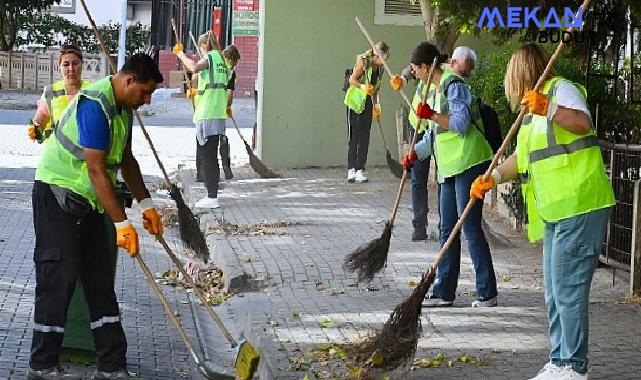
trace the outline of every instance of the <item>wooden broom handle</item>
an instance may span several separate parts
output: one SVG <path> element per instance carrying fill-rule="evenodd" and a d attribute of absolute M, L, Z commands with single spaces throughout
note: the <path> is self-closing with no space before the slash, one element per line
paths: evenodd
<path fill-rule="evenodd" d="M 180 59 L 179 60 L 183 69 L 183 77 L 188 89 L 191 90 L 192 88 L 191 82 L 188 77 L 186 69 L 184 65 Z M 176 26 L 175 20 L 172 16 L 171 21 L 171 23 L 174 34 L 177 42 L 180 42 L 179 37 Z M 193 109 L 195 110 L 195 104 L 193 96 L 190 100 Z M 196 49 L 198 48 L 196 45 Z"/>

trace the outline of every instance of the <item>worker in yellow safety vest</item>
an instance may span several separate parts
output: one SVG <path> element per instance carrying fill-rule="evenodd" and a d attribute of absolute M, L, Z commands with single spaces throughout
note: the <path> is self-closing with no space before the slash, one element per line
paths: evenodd
<path fill-rule="evenodd" d="M 543 239 L 543 264 L 546 305 L 548 309 L 549 330 L 551 345 L 550 360 L 534 379 L 587 379 L 588 325 L 588 301 L 592 277 L 598 263 L 611 206 L 615 204 L 613 189 L 607 177 L 598 141 L 586 102 L 586 91 L 582 86 L 571 82 L 551 72 L 538 92 L 532 90 L 541 76 L 549 59 L 543 49 L 534 44 L 525 44 L 513 54 L 507 68 L 505 79 L 505 93 L 513 109 L 517 110 L 520 104 L 529 110 L 522 122 L 517 138 L 516 152 L 495 169 L 486 181 L 480 176 L 473 184 L 470 195 L 479 199 L 496 184 L 520 178 L 527 214 L 527 234 L 531 242 Z"/>
<path fill-rule="evenodd" d="M 28 135 L 30 139 L 41 143 L 49 137 L 59 122 L 65 109 L 77 94 L 79 90 L 86 87 L 90 82 L 82 79 L 83 54 L 78 46 L 71 44 L 66 44 L 61 47 L 58 58 L 58 65 L 63 79 L 45 87 L 41 98 L 38 102 L 38 107 L 35 115 L 28 125 Z"/>
<path fill-rule="evenodd" d="M 173 51 L 188 70 L 198 75 L 197 89 L 191 88 L 186 96 L 194 98 L 195 107 L 193 121 L 196 126 L 197 152 L 197 176 L 201 170 L 207 192 L 207 196 L 195 203 L 196 208 L 214 209 L 220 207 L 218 196 L 220 168 L 218 162 L 218 153 L 220 138 L 225 135 L 228 102 L 227 89 L 230 72 L 229 68 L 219 49 L 217 37 L 210 31 L 198 37 L 198 47 L 203 58 L 196 62 L 185 55 L 182 44 L 178 43 L 174 46 Z"/>

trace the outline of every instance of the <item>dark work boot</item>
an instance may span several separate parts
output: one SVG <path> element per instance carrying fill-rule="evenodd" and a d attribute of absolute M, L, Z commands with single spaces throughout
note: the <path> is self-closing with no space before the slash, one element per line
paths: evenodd
<path fill-rule="evenodd" d="M 414 226 L 414 228 L 411 239 L 414 242 L 427 240 L 426 225 L 424 224 L 419 224 Z"/>
<path fill-rule="evenodd" d="M 58 366 L 52 368 L 36 370 L 31 368 L 29 369 L 27 379 L 30 380 L 54 380 L 58 379 L 71 380 L 81 380 L 81 377 L 68 373 L 62 367 Z"/>
<path fill-rule="evenodd" d="M 225 179 L 228 180 L 233 178 L 233 174 L 230 166 L 228 161 L 228 165 L 224 165 L 223 168 Z"/>
<path fill-rule="evenodd" d="M 135 374 L 128 372 L 125 368 L 117 371 L 111 372 L 107 372 L 96 370 L 92 378 L 93 380 L 114 379 L 140 379 L 140 377 Z"/>

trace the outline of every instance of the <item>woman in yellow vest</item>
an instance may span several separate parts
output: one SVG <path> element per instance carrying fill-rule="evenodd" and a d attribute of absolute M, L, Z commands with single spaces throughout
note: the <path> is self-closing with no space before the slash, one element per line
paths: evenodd
<path fill-rule="evenodd" d="M 228 100 L 226 90 L 229 78 L 229 69 L 220 51 L 215 36 L 211 31 L 200 36 L 198 40 L 198 46 L 203 58 L 196 62 L 187 57 L 183 51 L 183 45 L 179 43 L 175 45 L 173 51 L 183 63 L 188 70 L 198 75 L 198 81 L 197 90 L 192 88 L 188 96 L 194 96 L 195 109 L 193 120 L 196 126 L 197 153 L 202 159 L 202 166 L 207 196 L 195 203 L 195 207 L 212 209 L 220 207 L 217 195 L 218 195 L 220 168 L 218 162 L 218 153 L 220 137 L 225 135 L 225 125 L 227 117 L 227 108 Z"/>
<path fill-rule="evenodd" d="M 588 300 L 593 273 L 597 266 L 611 207 L 615 202 L 613 190 L 606 175 L 599 145 L 586 102 L 585 88 L 550 73 L 539 93 L 532 90 L 543 73 L 549 58 L 541 48 L 534 44 L 527 44 L 518 49 L 511 57 L 505 77 L 505 93 L 514 111 L 522 104 L 529 112 L 523 120 L 517 138 L 516 152 L 494 170 L 486 182 L 480 176 L 473 184 L 470 195 L 482 199 L 485 193 L 498 183 L 520 178 L 528 217 L 528 236 L 531 242 L 543 239 L 543 264 L 546 305 L 548 312 L 551 347 L 550 360 L 534 379 L 587 379 L 588 323 Z"/>
<path fill-rule="evenodd" d="M 379 42 L 375 44 L 376 51 L 371 49 L 362 54 L 358 55 L 349 81 L 351 86 L 359 87 L 367 93 L 364 110 L 359 114 L 348 107 L 347 112 L 348 136 L 348 183 L 358 182 L 360 183 L 369 182 L 365 168 L 368 152 L 372 118 L 380 119 L 381 111 L 378 93 L 383 75 L 383 61 L 389 57 L 389 46 L 384 42 Z"/>
<path fill-rule="evenodd" d="M 62 116 L 63 111 L 72 100 L 81 88 L 85 88 L 90 83 L 82 78 L 83 53 L 76 45 L 66 44 L 61 47 L 58 59 L 59 68 L 63 79 L 58 81 L 51 85 L 45 87 L 41 98 L 38 102 L 38 107 L 35 115 L 28 125 L 28 135 L 31 140 L 42 142 L 49 137 Z"/>
<path fill-rule="evenodd" d="M 473 181 L 488 168 L 492 157 L 492 151 L 482 132 L 483 125 L 475 102 L 468 86 L 463 79 L 451 70 L 443 67 L 445 59 L 432 44 L 423 41 L 412 51 L 411 66 L 415 75 L 425 86 L 434 57 L 438 58 L 430 86 L 436 90 L 435 97 L 429 97 L 427 105 L 419 102 L 416 107 L 418 118 L 429 121 L 429 127 L 434 133 L 426 133 L 420 143 L 402 161 L 407 171 L 417 159 L 424 160 L 429 149 L 421 149 L 422 145 L 431 146 L 430 136 L 434 136 L 434 155 L 438 169 L 439 185 L 440 241 L 442 245 L 447 241 L 460 215 L 469 201 L 469 190 Z M 483 206 L 479 201 L 472 209 L 462 227 L 476 274 L 476 298 L 471 307 L 489 307 L 497 305 L 497 285 L 490 250 L 481 225 Z M 453 306 L 460 269 L 461 242 L 457 235 L 438 268 L 434 287 L 422 304 L 426 307 L 436 307 Z"/>

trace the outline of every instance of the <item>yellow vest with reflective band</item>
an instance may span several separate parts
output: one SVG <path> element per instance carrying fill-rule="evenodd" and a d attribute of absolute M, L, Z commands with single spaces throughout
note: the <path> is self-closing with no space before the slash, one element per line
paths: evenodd
<path fill-rule="evenodd" d="M 493 153 L 491 147 L 485 138 L 481 130 L 483 126 L 477 104 L 472 94 L 472 101 L 468 108 L 472 122 L 464 135 L 441 128 L 437 123 L 430 121 L 430 125 L 435 129 L 436 133 L 434 147 L 434 153 L 439 173 L 444 179 L 461 173 L 473 166 L 492 159 Z M 449 115 L 449 108 L 446 90 L 453 80 L 464 80 L 450 70 L 444 70 L 442 75 L 434 101 L 429 98 L 428 103 L 436 112 Z"/>
<path fill-rule="evenodd" d="M 200 120 L 215 119 L 227 119 L 226 111 L 228 102 L 227 98 L 226 89 L 229 78 L 229 69 L 220 52 L 216 50 L 212 50 L 204 57 L 208 62 L 208 69 L 199 72 L 197 94 L 194 100 L 195 106 L 195 110 L 193 118 L 194 123 Z"/>
<path fill-rule="evenodd" d="M 380 89 L 382 81 L 383 71 L 382 67 L 377 68 L 378 72 L 376 83 L 370 83 L 373 75 L 374 66 L 371 57 L 363 55 L 359 57 L 361 60 L 365 60 L 367 68 L 364 76 L 363 74 L 359 80 L 361 84 L 371 84 L 374 86 L 375 92 L 378 92 Z"/>
<path fill-rule="evenodd" d="M 517 139 L 516 149 L 518 170 L 522 185 L 522 191 L 528 215 L 528 237 L 531 242 L 539 240 L 544 236 L 544 221 L 553 222 L 611 206 L 615 203 L 614 193 L 606 174 L 597 136 L 594 130 L 585 135 L 578 135 L 568 131 L 555 122 L 546 117 L 528 113 L 523 120 Z M 544 85 L 541 93 L 546 95 L 551 103 L 557 103 L 556 90 L 559 83 L 565 79 L 555 76 Z M 574 84 L 586 98 L 584 86 Z"/>
<path fill-rule="evenodd" d="M 412 102 L 412 106 L 414 110 L 417 110 L 419 104 L 423 99 L 423 97 L 428 88 L 421 80 L 419 80 L 417 86 Z M 417 129 L 418 122 L 419 120 L 416 114 L 410 109 L 408 119 L 410 124 L 419 134 L 424 132 L 428 124 L 428 120 L 422 120 L 420 125 Z M 428 99 L 433 96 L 434 89 L 434 85 L 430 83 L 429 90 Z"/>
<path fill-rule="evenodd" d="M 49 112 L 50 118 L 49 122 L 45 125 L 44 132 L 45 139 L 49 137 L 62 116 L 65 109 L 69 104 L 69 98 L 68 98 L 64 80 L 60 80 L 49 86 L 45 87 L 42 96 L 46 103 Z M 81 84 L 81 89 L 85 88 L 91 83 L 84 79 Z"/>
<path fill-rule="evenodd" d="M 93 83 L 80 91 L 65 111 L 58 126 L 45 146 L 34 179 L 68 189 L 82 196 L 96 209 L 103 213 L 104 208 L 97 198 L 94 188 L 89 176 L 83 147 L 79 145 L 79 134 L 76 116 L 78 102 L 81 96 L 96 101 L 100 104 L 110 126 L 110 145 L 106 160 L 107 170 L 114 185 L 116 181 L 116 175 L 121 163 L 124 150 L 131 133 L 133 118 L 132 110 L 124 107 L 119 110 L 116 104 L 111 83 L 111 75 L 103 79 Z"/>

